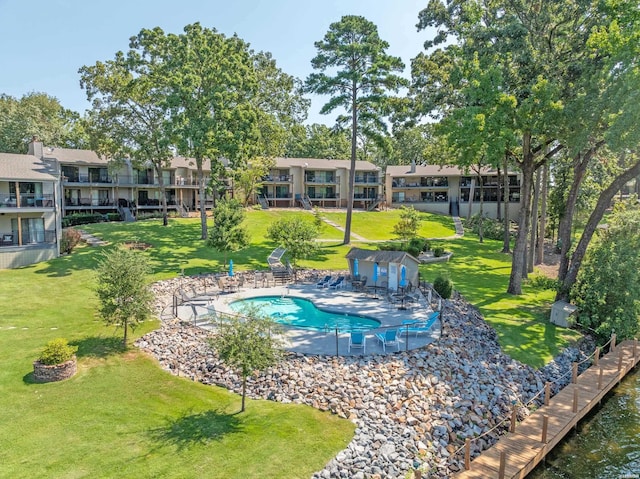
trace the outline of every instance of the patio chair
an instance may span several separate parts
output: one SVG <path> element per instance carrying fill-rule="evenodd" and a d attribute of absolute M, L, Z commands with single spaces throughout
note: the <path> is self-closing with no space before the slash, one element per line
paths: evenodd
<path fill-rule="evenodd" d="M 350 354 L 352 348 L 360 348 L 363 350 L 363 354 L 366 354 L 366 338 L 363 332 L 359 331 L 352 331 L 350 334 L 348 348 Z"/>
<path fill-rule="evenodd" d="M 376 337 L 383 346 L 383 351 L 387 352 L 386 351 L 386 347 L 396 345 L 398 352 L 400 347 L 398 333 L 397 329 L 389 329 L 382 333 L 376 333 Z"/>
<path fill-rule="evenodd" d="M 431 313 L 425 321 L 419 321 L 409 324 L 407 331 L 411 333 L 415 333 L 416 338 L 420 333 L 428 333 L 431 329 L 434 323 L 438 320 L 440 314 L 439 310 L 435 312 Z"/>
<path fill-rule="evenodd" d="M 332 282 L 328 285 L 328 289 L 334 289 L 334 290 L 344 286 L 344 282 L 345 278 L 344 276 L 339 276 L 336 280 Z"/>
<path fill-rule="evenodd" d="M 330 275 L 326 275 L 323 279 L 316 283 L 316 287 L 318 288 L 322 288 L 326 287 L 331 280 L 332 276 Z"/>

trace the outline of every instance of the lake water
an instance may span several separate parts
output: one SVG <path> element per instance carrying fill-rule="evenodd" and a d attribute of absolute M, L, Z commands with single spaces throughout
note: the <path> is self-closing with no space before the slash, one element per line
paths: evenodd
<path fill-rule="evenodd" d="M 635 372 L 629 375 L 608 395 L 600 408 L 595 410 L 581 422 L 576 433 L 570 435 L 554 449 L 546 459 L 546 463 L 541 465 L 529 475 L 526 479 L 561 479 L 578 478 L 582 479 L 629 478 L 640 479 L 640 369 L 637 368 Z"/>

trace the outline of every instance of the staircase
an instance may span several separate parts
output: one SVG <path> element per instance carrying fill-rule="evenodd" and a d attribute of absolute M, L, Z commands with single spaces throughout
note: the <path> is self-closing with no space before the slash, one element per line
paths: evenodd
<path fill-rule="evenodd" d="M 368 211 L 372 211 L 376 209 L 380 204 L 384 202 L 385 199 L 383 195 L 379 195 L 371 204 L 367 209 Z"/>
<path fill-rule="evenodd" d="M 119 205 L 118 210 L 124 222 L 132 222 L 136 221 L 136 219 L 131 210 L 128 206 L 126 207 L 120 206 Z"/>
<path fill-rule="evenodd" d="M 179 202 L 177 206 L 180 217 L 185 218 L 189 216 L 189 211 L 188 207 L 183 203 L 185 202 Z"/>
<path fill-rule="evenodd" d="M 302 207 L 306 210 L 312 210 L 313 208 L 309 197 L 307 196 L 303 196 L 301 199 Z"/>
<path fill-rule="evenodd" d="M 264 209 L 269 209 L 269 205 L 267 200 L 263 195 L 259 195 L 258 198 L 258 200 L 263 210 Z"/>

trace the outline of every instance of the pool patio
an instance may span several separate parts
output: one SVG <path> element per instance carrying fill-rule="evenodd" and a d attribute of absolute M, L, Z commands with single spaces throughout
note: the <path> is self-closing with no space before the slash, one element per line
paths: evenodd
<path fill-rule="evenodd" d="M 425 321 L 434 310 L 421 293 L 418 293 L 419 301 L 402 310 L 398 304 L 390 303 L 380 292 L 377 297 L 344 289 L 331 290 L 324 288 L 318 288 L 313 284 L 292 284 L 265 288 L 249 288 L 230 293 L 221 293 L 217 290 L 206 295 L 199 296 L 177 307 L 177 315 L 179 319 L 192 322 L 206 329 L 215 329 L 215 324 L 211 321 L 212 315 L 220 313 L 238 314 L 228 306 L 233 301 L 261 296 L 269 296 L 298 297 L 311 300 L 318 308 L 340 314 L 347 313 L 372 317 L 381 322 L 380 327 L 366 332 L 366 355 L 387 354 L 424 347 L 439 338 L 441 333 L 441 323 L 438 319 L 428 331 L 424 331 L 419 334 L 409 331 L 403 321 Z M 348 349 L 350 333 L 330 331 L 285 327 L 286 350 L 304 354 L 335 355 L 346 356 L 363 354 L 362 349 L 355 349 L 350 353 Z M 381 342 L 376 338 L 376 334 L 397 327 L 400 340 L 398 346 L 389 346 L 385 352 Z"/>

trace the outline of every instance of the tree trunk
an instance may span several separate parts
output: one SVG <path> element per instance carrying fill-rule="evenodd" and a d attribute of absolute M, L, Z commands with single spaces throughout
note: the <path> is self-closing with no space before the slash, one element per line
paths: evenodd
<path fill-rule="evenodd" d="M 503 178 L 504 188 L 503 194 L 504 208 L 504 225 L 503 246 L 502 253 L 510 253 L 510 228 L 509 207 L 510 189 L 509 185 L 508 164 L 508 156 L 505 152 L 504 161 L 504 174 Z"/>
<path fill-rule="evenodd" d="M 571 257 L 570 265 L 561 287 L 557 295 L 556 300 L 568 300 L 570 291 L 576 280 L 580 267 L 588 246 L 598 225 L 616 193 L 629 181 L 640 173 L 640 160 L 630 168 L 626 170 L 615 178 L 609 186 L 600 195 L 595 208 L 591 214 L 576 248 Z"/>
<path fill-rule="evenodd" d="M 201 239 L 206 240 L 208 236 L 207 225 L 206 211 L 205 204 L 205 189 L 203 167 L 202 163 L 204 159 L 196 157 L 197 174 L 199 197 L 200 216 L 201 222 Z"/>
<path fill-rule="evenodd" d="M 241 407 L 241 411 L 239 412 L 244 412 L 245 410 L 246 387 L 246 376 L 243 376 L 242 391 Z"/>
<path fill-rule="evenodd" d="M 528 252 L 528 256 L 527 269 L 528 273 L 533 273 L 534 265 L 536 262 L 536 247 L 538 224 L 538 214 L 541 178 L 541 172 L 538 170 L 535 174 L 533 201 L 531 212 L 531 217 L 530 242 Z"/>
<path fill-rule="evenodd" d="M 356 101 L 357 89 L 356 81 L 353 81 L 352 88 L 352 133 L 351 156 L 347 198 L 347 211 L 345 227 L 345 232 L 343 244 L 347 245 L 350 244 L 351 224 L 353 209 L 355 174 L 356 161 L 357 131 L 357 105 Z"/>
<path fill-rule="evenodd" d="M 472 177 L 471 180 L 468 205 L 467 220 L 471 219 L 472 214 L 472 210 L 475 192 L 475 178 Z"/>
<path fill-rule="evenodd" d="M 478 178 L 480 190 L 480 205 L 479 214 L 480 218 L 479 227 L 479 242 L 483 244 L 483 204 L 484 206 L 483 196 L 484 192 L 483 191 L 483 183 L 482 176 L 478 173 Z"/>
<path fill-rule="evenodd" d="M 166 194 L 166 188 L 163 177 L 162 172 L 161 165 L 153 161 L 154 168 L 158 177 L 158 184 L 161 197 L 162 212 L 163 220 L 163 226 L 168 226 L 168 216 Z"/>
<path fill-rule="evenodd" d="M 539 225 L 538 236 L 537 251 L 536 264 L 541 264 L 544 260 L 544 247 L 546 227 L 547 205 L 549 174 L 549 167 L 548 162 L 545 162 L 542 173 L 542 182 L 540 196 L 542 201 Z"/>
<path fill-rule="evenodd" d="M 126 350 L 128 338 L 128 320 L 126 319 L 125 318 L 123 324 L 124 330 L 123 345 Z"/>
<path fill-rule="evenodd" d="M 501 181 L 502 179 L 502 173 L 500 167 L 498 167 L 497 170 L 497 206 L 496 204 L 497 211 L 496 209 L 497 220 L 501 220 L 502 218 L 501 212 L 502 196 L 503 182 Z"/>
<path fill-rule="evenodd" d="M 507 293 L 520 295 L 522 291 L 522 282 L 523 276 L 526 276 L 525 256 L 529 226 L 529 214 L 531 199 L 531 193 L 535 164 L 533 154 L 531 150 L 531 134 L 526 132 L 523 136 L 523 148 L 521 169 L 522 173 L 521 196 L 521 207 L 518 224 L 519 226 L 513 253 L 512 261 L 512 265 Z"/>

